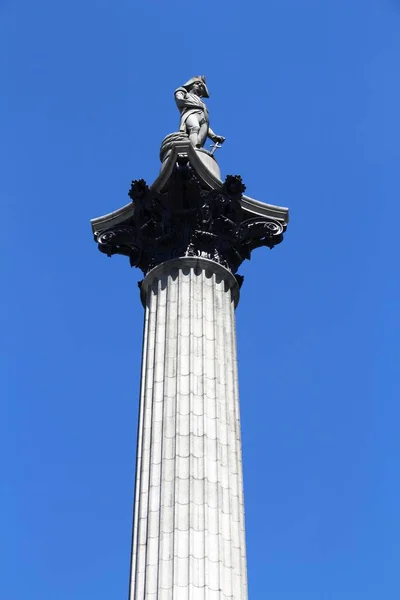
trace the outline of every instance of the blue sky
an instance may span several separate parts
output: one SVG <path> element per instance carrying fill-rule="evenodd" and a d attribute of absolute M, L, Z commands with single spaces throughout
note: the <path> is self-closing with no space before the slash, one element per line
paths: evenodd
<path fill-rule="evenodd" d="M 399 556 L 400 552 L 398 232 L 399 209 L 400 3 L 396 0 L 294 0 L 187 2 L 152 0 L 35 0 L 0 0 L 1 139 L 0 146 L 4 291 L 1 297 L 3 407 L 0 448 L 3 459 L 1 486 L 0 596 L 6 600 L 105 600 L 127 597 L 142 321 L 137 282 L 142 277 L 122 258 L 101 256 L 92 240 L 89 220 L 125 204 L 131 179 L 157 177 L 159 142 L 179 124 L 172 91 L 194 74 L 206 73 L 211 95 L 209 102 L 213 129 L 228 138 L 218 157 L 223 173 L 241 174 L 251 197 L 291 207 L 291 222 L 284 243 L 272 251 L 260 248 L 240 270 L 246 277 L 237 313 L 250 600 L 394 600 L 400 597 Z"/>

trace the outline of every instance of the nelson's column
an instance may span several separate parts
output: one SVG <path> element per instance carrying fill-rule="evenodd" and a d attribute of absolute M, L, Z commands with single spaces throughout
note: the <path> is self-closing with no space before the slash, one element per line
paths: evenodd
<path fill-rule="evenodd" d="M 282 241 L 288 220 L 288 209 L 255 200 L 243 194 L 245 189 L 240 176 L 227 176 L 223 182 L 214 153 L 226 140 L 212 131 L 204 99 L 209 97 L 205 78 L 197 75 L 175 91 L 175 100 L 181 116 L 179 130 L 163 139 L 160 152 L 161 170 L 150 187 L 141 179 L 133 181 L 129 193 L 132 202 L 91 222 L 95 240 L 101 252 L 109 256 L 120 254 L 128 257 L 131 265 L 144 271 L 144 279 L 139 285 L 144 311 L 144 327 L 131 562 L 129 600 L 247 600 L 247 587 L 244 509 L 235 325 L 235 311 L 243 278 L 236 273 L 243 260 L 250 258 L 251 251 L 262 246 L 271 248 Z M 214 144 L 210 152 L 203 147 L 208 136 Z"/>

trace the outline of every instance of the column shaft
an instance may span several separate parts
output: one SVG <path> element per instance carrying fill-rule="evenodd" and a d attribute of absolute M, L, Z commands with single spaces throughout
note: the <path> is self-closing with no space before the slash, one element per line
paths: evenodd
<path fill-rule="evenodd" d="M 238 293 L 236 281 L 229 271 L 207 259 L 186 258 L 169 261 L 150 271 L 142 285 L 142 297 L 145 307 L 145 316 L 132 551 L 130 600 L 247 600 L 247 586 L 241 446 L 235 326 L 235 303 Z"/>

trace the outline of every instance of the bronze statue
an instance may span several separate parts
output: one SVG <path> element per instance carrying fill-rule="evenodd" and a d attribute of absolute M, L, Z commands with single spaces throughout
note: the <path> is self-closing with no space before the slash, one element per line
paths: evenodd
<path fill-rule="evenodd" d="M 204 76 L 195 76 L 189 80 L 175 91 L 175 98 L 177 106 L 181 113 L 181 118 L 179 131 L 186 133 L 194 146 L 202 149 L 208 136 L 215 144 L 222 144 L 226 139 L 222 136 L 216 135 L 211 128 L 209 124 L 209 115 L 208 110 L 201 98 L 209 98 L 209 93 Z"/>

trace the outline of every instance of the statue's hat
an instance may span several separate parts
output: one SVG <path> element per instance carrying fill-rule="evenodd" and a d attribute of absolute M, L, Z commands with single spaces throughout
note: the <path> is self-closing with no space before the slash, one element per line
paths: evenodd
<path fill-rule="evenodd" d="M 190 87 L 196 82 L 198 82 L 202 83 L 204 89 L 204 93 L 203 96 L 207 98 L 209 98 L 209 92 L 206 84 L 206 80 L 205 76 L 194 76 L 185 83 L 182 87 L 183 87 L 189 91 Z"/>

